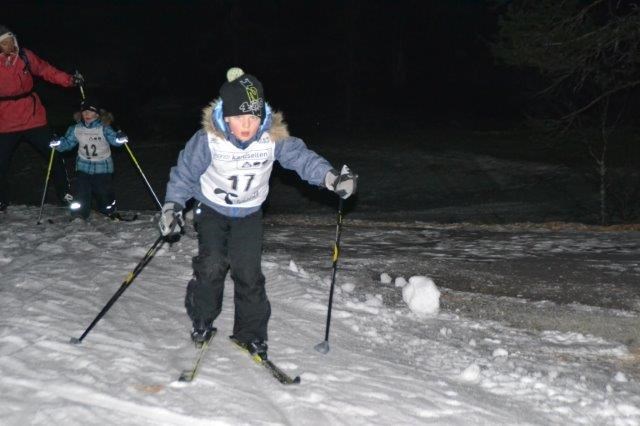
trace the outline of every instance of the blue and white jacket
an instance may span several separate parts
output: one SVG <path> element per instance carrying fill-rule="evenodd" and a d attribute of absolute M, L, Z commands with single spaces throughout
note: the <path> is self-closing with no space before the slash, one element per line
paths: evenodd
<path fill-rule="evenodd" d="M 284 168 L 294 170 L 304 180 L 313 185 L 323 186 L 326 173 L 333 168 L 327 160 L 308 148 L 302 140 L 289 135 L 286 124 L 281 113 L 273 112 L 267 104 L 265 118 L 255 138 L 244 143 L 236 139 L 231 133 L 222 116 L 222 100 L 217 100 L 203 109 L 202 128 L 193 135 L 179 155 L 177 163 L 171 170 L 165 198 L 165 202 L 173 202 L 183 207 L 189 199 L 194 198 L 201 203 L 228 217 L 244 217 L 258 211 L 267 196 L 269 188 L 268 181 L 275 160 Z"/>
<path fill-rule="evenodd" d="M 87 124 L 81 120 L 75 125 L 70 126 L 65 135 L 61 140 L 61 143 L 56 149 L 61 152 L 68 151 L 78 146 L 78 155 L 76 161 L 76 170 L 82 172 L 89 174 L 93 174 L 114 173 L 114 167 L 109 146 L 122 146 L 116 142 L 116 132 L 109 126 L 104 124 L 100 119 L 97 119 Z"/>

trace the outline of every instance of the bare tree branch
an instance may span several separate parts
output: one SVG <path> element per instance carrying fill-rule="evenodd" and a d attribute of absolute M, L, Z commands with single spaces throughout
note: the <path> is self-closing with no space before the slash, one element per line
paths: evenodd
<path fill-rule="evenodd" d="M 629 82 L 623 85 L 609 90 L 603 93 L 581 108 L 570 113 L 560 118 L 562 120 L 568 119 L 573 116 L 579 115 L 592 107 L 605 98 L 609 97 L 615 93 L 640 85 L 640 79 L 635 81 Z"/>

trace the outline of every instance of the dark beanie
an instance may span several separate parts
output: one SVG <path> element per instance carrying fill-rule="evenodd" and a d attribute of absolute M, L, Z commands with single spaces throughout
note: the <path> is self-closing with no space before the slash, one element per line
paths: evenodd
<path fill-rule="evenodd" d="M 248 114 L 257 116 L 264 120 L 265 112 L 265 104 L 263 88 L 261 83 L 256 77 L 249 74 L 245 74 L 242 69 L 234 67 L 228 70 L 227 75 L 227 80 L 220 89 L 220 95 L 223 103 L 222 108 L 224 117 Z"/>
<path fill-rule="evenodd" d="M 87 98 L 81 102 L 81 107 L 80 111 L 90 110 L 98 114 L 100 114 L 100 110 L 98 102 L 97 103 L 95 99 L 89 98 Z"/>

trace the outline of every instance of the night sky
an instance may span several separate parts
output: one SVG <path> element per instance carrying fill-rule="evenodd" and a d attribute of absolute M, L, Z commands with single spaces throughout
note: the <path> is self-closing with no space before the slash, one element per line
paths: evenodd
<path fill-rule="evenodd" d="M 64 71 L 80 70 L 86 78 L 86 92 L 116 114 L 122 127 L 149 132 L 156 111 L 173 110 L 175 121 L 163 124 L 181 134 L 197 126 L 201 106 L 214 99 L 229 67 L 237 65 L 262 80 L 269 103 L 286 113 L 289 121 L 304 127 L 324 123 L 339 131 L 369 126 L 391 129 L 401 121 L 429 125 L 455 122 L 477 127 L 483 122 L 516 119 L 518 99 L 510 82 L 510 71 L 495 64 L 487 44 L 495 35 L 497 19 L 494 11 L 481 0 L 357 1 L 287 1 L 283 0 L 237 1 L 14 1 L 4 2 L 1 22 L 17 33 L 20 43 Z M 57 125 L 59 108 L 62 126 L 68 123 L 68 112 L 80 95 L 39 83 L 53 126 Z"/>

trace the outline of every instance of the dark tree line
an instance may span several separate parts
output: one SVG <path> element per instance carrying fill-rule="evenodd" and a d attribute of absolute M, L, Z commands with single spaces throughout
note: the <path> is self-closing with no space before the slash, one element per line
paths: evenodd
<path fill-rule="evenodd" d="M 640 9 L 636 1 L 610 0 L 514 0 L 506 3 L 499 26 L 499 39 L 494 46 L 494 54 L 504 62 L 534 74 L 538 78 L 528 79 L 536 89 L 530 112 L 535 120 L 551 131 L 557 140 L 577 140 L 585 147 L 584 151 L 592 160 L 592 173 L 597 179 L 599 198 L 599 215 L 601 223 L 607 223 L 613 218 L 624 221 L 637 218 L 640 181 L 637 170 L 638 134 L 627 129 L 635 122 L 639 105 L 636 99 L 640 85 Z"/>

